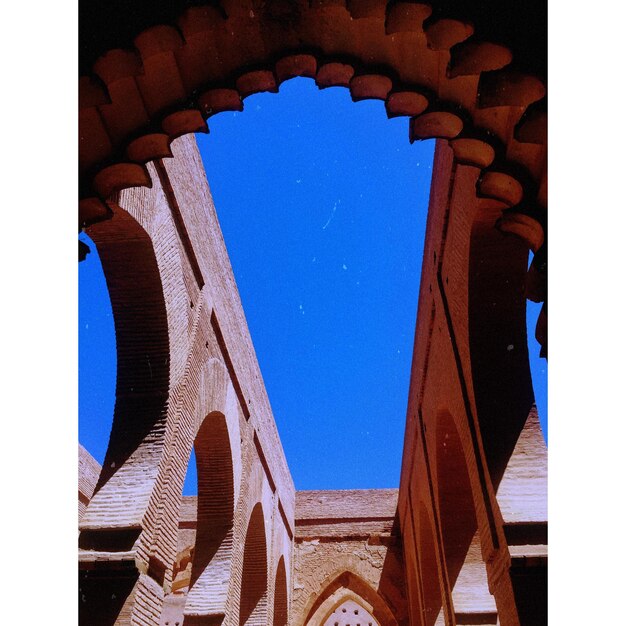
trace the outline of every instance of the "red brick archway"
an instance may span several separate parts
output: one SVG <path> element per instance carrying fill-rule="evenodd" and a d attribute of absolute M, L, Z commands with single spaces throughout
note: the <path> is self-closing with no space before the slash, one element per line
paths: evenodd
<path fill-rule="evenodd" d="M 206 417 L 196 436 L 195 444 L 198 485 L 197 508 L 197 529 L 191 573 L 190 586 L 185 607 L 185 624 L 199 623 L 209 616 L 221 616 L 225 615 L 232 566 L 234 499 L 234 479 L 232 454 L 226 418 L 223 414 L 215 412 Z"/>
<path fill-rule="evenodd" d="M 112 301 L 126 298 L 124 272 L 130 258 L 146 271 L 144 292 L 128 310 L 128 340 L 118 337 L 118 385 L 121 390 L 151 381 L 147 402 L 119 392 L 110 448 L 97 491 L 83 518 L 81 544 L 93 549 L 112 541 L 119 550 L 139 537 L 138 557 L 147 567 L 144 584 L 162 588 L 172 556 L 175 532 L 159 504 L 179 478 L 176 462 L 165 463 L 156 477 L 156 466 L 163 453 L 165 430 L 154 426 L 166 419 L 165 406 L 179 363 L 146 374 L 146 362 L 135 359 L 132 313 L 145 307 L 151 322 L 135 334 L 148 340 L 156 359 L 169 358 L 173 338 L 156 262 L 163 233 L 148 234 L 115 203 L 115 192 L 130 187 L 150 187 L 155 176 L 152 160 L 168 158 L 174 137 L 206 130 L 206 119 L 220 111 L 241 110 L 245 97 L 259 91 L 276 91 L 281 82 L 295 76 L 312 77 L 321 88 L 335 85 L 349 88 L 353 99 L 376 98 L 384 101 L 389 116 L 408 116 L 410 139 L 439 138 L 430 207 L 437 209 L 426 248 L 419 316 L 427 330 L 418 330 L 405 453 L 403 494 L 411 479 L 414 443 L 424 442 L 420 454 L 427 455 L 426 426 L 432 426 L 432 411 L 422 405 L 424 385 L 418 389 L 419 368 L 430 359 L 431 337 L 438 333 L 449 336 L 447 360 L 456 375 L 462 411 L 454 410 L 465 423 L 476 475 L 471 478 L 475 496 L 479 492 L 481 545 L 492 555 L 491 585 L 499 584 L 507 567 L 506 548 L 494 494 L 533 400 L 525 339 L 525 296 L 538 283 L 527 280 L 527 251 L 545 251 L 544 234 L 547 200 L 545 113 L 540 106 L 545 95 L 544 82 L 518 68 L 508 46 L 474 37 L 471 23 L 438 13 L 431 19 L 431 6 L 412 2 L 234 2 L 226 1 L 189 9 L 165 25 L 144 24 L 131 49 L 107 51 L 80 82 L 80 225 L 87 226 L 100 251 L 110 232 L 118 247 L 106 271 Z M 497 596 L 503 623 L 516 623 L 515 610 L 505 583 Z M 136 499 L 129 475 L 146 470 L 156 488 Z M 118 479 L 130 507 L 115 511 L 107 494 Z M 127 439 L 131 415 L 141 417 L 133 436 Z M 545 290 L 537 289 L 532 299 L 545 299 Z M 436 501 L 432 498 L 425 514 L 428 520 Z M 120 328 L 125 313 L 118 307 Z M 423 519 L 419 510 L 420 546 Z"/>
<path fill-rule="evenodd" d="M 339 85 L 349 88 L 354 99 L 373 98 L 384 100 L 389 116 L 407 116 L 411 140 L 438 137 L 450 140 L 459 161 L 480 167 L 479 193 L 518 208 L 525 217 L 512 213 L 503 228 L 525 233 L 531 218 L 540 220 L 546 205 L 545 113 L 526 110 L 545 96 L 545 87 L 540 79 L 515 69 L 513 55 L 506 46 L 473 38 L 473 24 L 440 16 L 431 21 L 432 8 L 427 4 L 376 0 L 360 3 L 311 3 L 303 1 L 284 5 L 228 3 L 226 7 L 207 6 L 188 8 L 175 23 L 151 27 L 135 37 L 133 50 L 110 50 L 95 62 L 92 75 L 80 78 L 80 117 L 81 225 L 107 217 L 106 200 L 112 192 L 124 187 L 151 184 L 144 164 L 152 159 L 170 156 L 169 143 L 182 134 L 207 130 L 205 119 L 223 110 L 241 110 L 245 97 L 260 91 L 276 91 L 281 82 L 293 76 L 312 76 L 320 87 Z"/>
<path fill-rule="evenodd" d="M 138 529 L 147 495 L 137 489 L 149 476 L 154 482 L 160 457 L 165 448 L 163 425 L 166 420 L 166 403 L 169 385 L 169 333 L 166 304 L 158 267 L 158 261 L 151 237 L 135 218 L 115 205 L 112 219 L 92 227 L 89 233 L 97 247 L 107 282 L 115 323 L 117 358 L 116 396 L 113 423 L 108 447 L 98 485 L 81 524 L 81 543 L 97 550 L 102 534 L 108 544 L 117 542 L 108 530 L 99 532 L 112 525 L 118 529 L 119 542 L 133 529 Z M 138 535 L 138 530 L 131 541 L 128 550 Z M 122 549 L 121 545 L 107 549 Z"/>

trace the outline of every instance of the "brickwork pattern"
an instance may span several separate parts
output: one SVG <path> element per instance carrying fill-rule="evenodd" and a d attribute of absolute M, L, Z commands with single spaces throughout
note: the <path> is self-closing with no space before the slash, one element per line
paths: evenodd
<path fill-rule="evenodd" d="M 284 623 L 283 569 L 290 624 L 321 624 L 347 601 L 359 603 L 381 624 L 499 623 L 505 626 L 545 624 L 546 523 L 545 518 L 545 445 L 538 435 L 526 349 L 525 296 L 545 300 L 545 236 L 547 196 L 545 84 L 516 65 L 512 49 L 472 34 L 486 31 L 435 6 L 402 2 L 300 2 L 291 3 L 220 3 L 177 11 L 174 22 L 140 29 L 131 48 L 106 51 L 80 81 L 80 219 L 99 249 L 113 306 L 118 354 L 116 405 L 109 447 L 94 489 L 95 466 L 81 465 L 80 572 L 81 623 L 87 624 L 274 623 Z M 393 496 L 381 493 L 321 494 L 299 496 L 302 516 L 274 422 L 197 149 L 188 133 L 207 130 L 205 118 L 224 110 L 242 110 L 244 97 L 259 91 L 272 91 L 291 76 L 313 77 L 320 88 L 344 85 L 355 99 L 383 99 L 389 117 L 407 116 L 411 140 L 438 137 L 428 219 L 397 516 L 387 507 Z M 192 447 L 196 444 L 201 472 L 199 497 L 193 502 L 180 496 Z M 223 481 L 222 491 L 207 473 L 214 469 Z M 528 250 L 537 254 L 528 272 Z M 218 584 L 210 567 L 224 574 Z M 489 19 L 475 8 L 478 22 Z"/>

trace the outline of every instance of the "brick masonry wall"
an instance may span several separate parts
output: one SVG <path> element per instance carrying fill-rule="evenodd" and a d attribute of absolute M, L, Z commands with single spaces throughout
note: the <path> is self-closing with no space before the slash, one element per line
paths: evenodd
<path fill-rule="evenodd" d="M 356 598 L 364 608 L 372 612 L 381 625 L 408 623 L 406 601 L 404 594 L 404 575 L 401 548 L 396 520 L 397 490 L 382 490 L 305 491 L 296 493 L 296 525 L 292 617 L 292 624 L 322 624 L 334 609 L 347 598 Z"/>
<path fill-rule="evenodd" d="M 543 515 L 535 491 L 545 474 L 545 454 L 536 445 L 536 427 L 527 419 L 533 402 L 525 340 L 524 284 L 528 251 L 523 239 L 503 234 L 493 227 L 506 204 L 476 196 L 479 168 L 456 162 L 449 147 L 438 143 L 428 223 L 399 498 L 393 490 L 303 493 L 297 497 L 277 433 L 194 138 L 187 136 L 172 142 L 173 158 L 147 164 L 152 187 L 125 190 L 112 205 L 113 218 L 88 229 L 101 255 L 115 316 L 118 357 L 118 385 L 111 442 L 96 486 L 80 520 L 81 569 L 87 596 L 99 587 L 86 580 L 96 569 L 114 588 L 127 589 L 128 579 L 113 573 L 133 562 L 136 571 L 132 590 L 124 593 L 117 623 L 158 624 L 165 615 L 183 617 L 190 624 L 219 617 L 226 624 L 237 624 L 249 567 L 262 567 L 268 582 L 262 615 L 252 607 L 252 622 L 273 621 L 276 603 L 275 582 L 284 563 L 291 623 L 322 623 L 345 592 L 360 597 L 381 624 L 406 624 L 409 616 L 426 626 L 445 618 L 450 622 L 463 591 L 456 586 L 477 539 L 503 626 L 520 624 L 507 539 L 510 534 L 496 497 L 496 489 L 510 521 L 534 522 Z M 221 429 L 226 454 L 215 471 L 225 479 L 219 489 L 232 489 L 224 536 L 212 560 L 202 563 L 198 529 L 189 522 L 181 526 L 182 487 L 192 446 L 202 428 Z M 252 512 L 261 510 L 254 536 L 265 536 L 264 549 L 247 558 L 245 548 Z M 98 598 L 86 597 L 83 623 L 100 623 L 93 617 Z M 226 575 L 218 587 L 207 569 L 212 566 Z M 446 513 L 444 504 L 452 497 L 459 512 Z M 206 581 L 209 599 L 198 593 Z M 524 423 L 531 429 L 518 442 Z M 497 368 L 497 380 L 485 374 Z"/>
<path fill-rule="evenodd" d="M 248 575 L 243 566 L 262 567 L 271 583 L 265 596 L 267 618 L 271 620 L 274 606 L 274 583 L 281 558 L 287 580 L 291 580 L 294 503 L 295 493 L 261 377 L 194 138 L 190 135 L 172 143 L 175 159 L 147 164 L 153 187 L 125 190 L 113 206 L 113 218 L 89 230 L 102 258 L 115 317 L 118 355 L 118 391 L 111 442 L 96 492 L 81 521 L 81 571 L 116 571 L 122 561 L 134 562 L 139 575 L 116 623 L 157 623 L 183 618 L 181 596 L 189 593 L 184 611 L 188 623 L 222 614 L 224 624 L 238 624 L 242 580 Z M 180 521 L 182 487 L 193 442 L 201 466 L 199 473 L 200 490 L 196 505 L 204 521 L 199 532 L 190 521 Z M 261 507 L 266 556 L 243 559 L 245 539 L 254 505 Z M 211 537 L 209 521 L 219 513 L 224 537 Z M 98 602 L 87 597 L 81 620 L 99 622 L 89 608 Z M 151 358 L 149 346 L 158 346 L 165 357 Z M 137 270 L 143 268 L 142 283 L 137 284 Z M 160 317 L 155 324 L 148 323 L 155 311 Z M 225 503 L 217 513 L 213 508 L 217 501 Z M 190 502 L 186 500 L 183 509 L 188 517 Z M 155 369 L 166 374 L 155 380 Z"/>
<path fill-rule="evenodd" d="M 474 608 L 489 612 L 489 594 L 494 595 L 501 624 L 520 624 L 504 520 L 495 494 L 533 404 L 526 340 L 524 288 L 528 255 L 527 242 L 514 235 L 506 235 L 494 227 L 507 205 L 478 196 L 479 169 L 457 162 L 451 149 L 441 140 L 437 145 L 431 191 L 407 417 L 399 503 L 412 622 L 426 626 L 454 619 L 454 614 L 468 608 L 467 574 L 477 556 L 477 544 L 488 576 L 475 578 L 480 587 Z M 516 495 L 504 480 L 501 501 L 509 507 L 532 505 L 536 492 L 518 500 L 524 489 L 533 491 L 545 468 L 540 454 L 516 473 L 515 481 L 527 471 Z"/>

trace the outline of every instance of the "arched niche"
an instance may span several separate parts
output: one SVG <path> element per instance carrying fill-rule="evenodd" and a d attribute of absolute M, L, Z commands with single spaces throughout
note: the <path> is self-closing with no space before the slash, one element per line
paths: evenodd
<path fill-rule="evenodd" d="M 224 615 L 229 589 L 233 544 L 234 484 L 233 459 L 226 417 L 220 411 L 208 414 L 199 429 L 194 444 L 198 482 L 197 509 L 197 526 L 185 613 L 185 624 L 195 624 L 194 618 Z"/>
<path fill-rule="evenodd" d="M 382 596 L 357 574 L 351 571 L 345 571 L 332 577 L 322 586 L 323 590 L 313 603 L 304 622 L 305 626 L 322 626 L 326 624 L 329 618 L 337 608 L 347 601 L 355 602 L 368 612 L 374 619 L 377 626 L 397 626 L 398 623 L 390 607 Z"/>
<path fill-rule="evenodd" d="M 79 317 L 79 442 L 100 466 L 103 462 L 109 440 L 114 413 L 117 355 L 113 313 L 105 276 L 96 245 L 84 231 L 79 236 L 79 243 L 83 248 L 85 255 L 81 260 L 78 273 Z M 94 483 L 89 498 L 95 488 Z M 95 481 L 99 477 L 99 469 Z"/>
<path fill-rule="evenodd" d="M 288 622 L 289 606 L 289 596 L 287 584 L 287 577 L 284 557 L 281 555 L 277 568 L 275 577 L 274 590 L 273 626 L 287 626 Z"/>
<path fill-rule="evenodd" d="M 268 584 L 267 545 L 264 515 L 262 506 L 260 502 L 254 506 L 249 519 L 244 548 L 243 569 L 242 573 L 239 626 L 267 626 L 267 590 Z"/>

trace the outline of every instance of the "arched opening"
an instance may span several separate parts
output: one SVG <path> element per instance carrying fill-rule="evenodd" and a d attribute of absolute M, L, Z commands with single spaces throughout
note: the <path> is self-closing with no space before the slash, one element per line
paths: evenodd
<path fill-rule="evenodd" d="M 395 487 L 398 483 L 419 283 L 434 141 L 407 143 L 405 119 L 387 119 L 384 102 L 377 100 L 354 101 L 346 88 L 319 89 L 312 79 L 296 78 L 282 83 L 278 94 L 264 93 L 249 96 L 243 112 L 224 112 L 211 117 L 211 133 L 197 137 L 225 241 L 280 435 L 298 489 Z M 352 442 L 350 457 L 327 455 L 327 445 L 339 429 L 349 435 Z M 297 426 L 289 416 L 300 415 Z"/>
<path fill-rule="evenodd" d="M 416 528 L 413 522 L 413 514 L 410 510 L 406 516 L 402 534 L 403 552 L 404 557 L 408 611 L 410 617 L 411 623 L 417 626 L 422 626 L 423 622 L 423 613 L 421 609 L 421 591 L 419 585 L 419 558 L 417 550 Z"/>
<path fill-rule="evenodd" d="M 526 284 L 526 293 L 527 297 L 526 308 L 528 350 L 531 376 L 535 402 L 544 439 L 547 444 L 548 436 L 547 391 L 547 274 L 546 243 L 534 255 L 531 251 L 529 258 L 529 267 Z"/>
<path fill-rule="evenodd" d="M 87 232 L 97 247 L 108 288 L 115 325 L 117 364 L 113 422 L 101 472 L 94 494 L 80 522 L 79 546 L 81 551 L 80 594 L 80 622 L 86 624 L 111 624 L 131 609 L 134 592 L 143 584 L 139 573 L 115 566 L 117 554 L 124 555 L 137 546 L 143 530 L 142 521 L 158 471 L 160 456 L 163 449 L 169 379 L 169 340 L 166 306 L 154 248 L 149 235 L 138 221 L 118 205 L 112 204 L 112 219 L 89 227 Z M 113 566 L 92 573 L 90 562 L 100 552 L 108 553 L 108 561 Z"/>
<path fill-rule="evenodd" d="M 83 527 L 103 525 L 93 519 L 101 509 L 96 503 L 103 488 L 114 489 L 117 503 L 115 525 L 120 528 L 127 519 L 129 526 L 136 526 L 136 516 L 142 514 L 149 493 L 142 493 L 142 498 L 137 497 L 136 482 L 145 483 L 147 476 L 156 476 L 159 458 L 154 453 L 156 443 L 148 438 L 149 433 L 162 438 L 160 427 L 165 422 L 167 393 L 169 382 L 169 340 L 166 307 L 155 253 L 149 236 L 139 223 L 123 209 L 117 207 L 111 220 L 92 226 L 88 232 L 97 247 L 109 290 L 114 317 L 117 353 L 116 395 L 112 430 L 96 492 L 83 520 Z M 108 508 L 112 503 L 106 497 L 102 499 L 102 508 Z M 140 447 L 150 448 L 151 454 L 139 454 Z M 134 463 L 125 462 L 134 456 Z M 112 519 L 104 514 L 110 524 Z"/>
<path fill-rule="evenodd" d="M 245 540 L 240 605 L 240 615 L 239 622 L 240 626 L 267 626 L 267 587 L 268 583 L 267 560 L 267 547 L 263 509 L 261 503 L 257 503 L 250 516 Z"/>
<path fill-rule="evenodd" d="M 498 101 L 493 92 L 499 91 L 505 94 L 505 98 L 511 98 L 509 87 L 515 86 L 515 82 L 502 79 L 502 74 L 498 72 L 491 84 L 499 86 L 498 90 L 488 88 L 490 83 L 486 80 L 479 82 L 479 76 L 482 69 L 480 62 L 470 78 L 461 78 L 460 83 L 468 82 L 471 86 L 468 93 L 454 93 L 454 86 L 449 83 L 452 76 L 448 77 L 442 74 L 441 70 L 448 60 L 445 56 L 452 42 L 438 46 L 432 35 L 440 24 L 436 16 L 424 25 L 424 17 L 419 13 L 421 5 L 416 5 L 418 13 L 410 12 L 408 19 L 402 20 L 402 16 L 394 20 L 394 7 L 404 8 L 404 3 L 389 3 L 390 10 L 388 16 L 383 4 L 374 3 L 374 15 L 380 28 L 372 29 L 369 20 L 360 20 L 361 28 L 366 24 L 364 31 L 359 30 L 359 17 L 368 17 L 372 4 L 368 2 L 364 9 L 360 8 L 361 3 L 352 2 L 347 5 L 355 7 L 354 16 L 341 13 L 343 6 L 335 7 L 335 3 L 309 3 L 308 14 L 304 3 L 297 9 L 302 11 L 302 19 L 295 19 L 301 16 L 288 13 L 277 20 L 274 3 L 267 3 L 268 18 L 265 14 L 262 21 L 255 16 L 254 11 L 250 11 L 250 24 L 259 24 L 258 33 L 252 28 L 247 28 L 248 21 L 239 15 L 230 17 L 230 24 L 240 22 L 243 26 L 224 33 L 220 32 L 215 38 L 214 21 L 222 31 L 226 31 L 222 22 L 210 18 L 199 25 L 207 27 L 197 29 L 193 19 L 187 19 L 185 23 L 180 23 L 184 38 L 189 42 L 189 47 L 194 46 L 190 53 L 188 48 L 178 52 L 178 40 L 171 50 L 167 47 L 164 54 L 171 62 L 168 66 L 177 67 L 177 62 L 182 69 L 182 77 L 175 71 L 176 85 L 183 85 L 181 96 L 174 87 L 171 91 L 158 89 L 159 82 L 151 80 L 154 75 L 149 68 L 159 67 L 160 62 L 147 62 L 161 55 L 153 54 L 156 47 L 148 36 L 147 45 L 141 46 L 141 40 L 138 44 L 145 57 L 145 68 L 141 68 L 142 60 L 137 63 L 139 72 L 145 69 L 145 79 L 136 81 L 134 77 L 129 80 L 118 81 L 119 73 L 109 72 L 115 76 L 104 82 L 119 82 L 123 84 L 117 91 L 113 90 L 113 103 L 104 105 L 109 109 L 99 112 L 96 107 L 99 102 L 97 96 L 92 99 L 96 101 L 96 105 L 91 105 L 93 117 L 104 129 L 101 134 L 81 132 L 81 136 L 95 137 L 99 140 L 104 136 L 104 141 L 90 141 L 97 155 L 92 159 L 87 158 L 83 171 L 96 170 L 100 162 L 108 163 L 109 157 L 114 151 L 121 155 L 126 153 L 125 149 L 131 138 L 135 138 L 137 128 L 144 127 L 149 129 L 160 127 L 156 120 L 154 124 L 146 115 L 135 115 L 132 106 L 134 102 L 139 103 L 135 106 L 140 109 L 145 106 L 150 111 L 171 111 L 174 104 L 185 102 L 191 93 L 202 93 L 202 87 L 213 82 L 217 84 L 221 78 L 214 66 L 221 65 L 232 83 L 237 74 L 254 61 L 255 66 L 265 58 L 274 59 L 279 58 L 285 50 L 297 47 L 294 42 L 306 42 L 306 47 L 319 47 L 321 51 L 320 56 L 339 53 L 347 58 L 360 57 L 364 63 L 367 58 L 371 66 L 383 62 L 387 62 L 394 67 L 394 71 L 404 82 L 417 83 L 430 87 L 434 92 L 432 100 L 434 105 L 439 100 L 447 100 L 445 91 L 453 91 L 451 102 L 463 102 L 471 111 L 474 123 L 479 128 L 483 126 L 487 127 L 487 133 L 497 138 L 494 143 L 501 140 L 504 144 L 509 141 L 509 137 L 500 137 L 498 131 L 490 126 L 490 117 L 494 120 L 493 126 L 497 125 L 499 120 L 506 119 L 502 127 L 510 130 L 511 135 L 518 119 L 517 113 L 522 114 L 527 104 L 525 97 L 521 104 L 514 97 L 512 101 Z M 405 64 L 396 60 L 408 57 L 402 53 L 407 45 L 406 36 L 415 41 L 415 52 Z M 332 20 L 336 27 L 330 35 L 326 37 L 327 28 L 320 28 L 319 24 L 325 25 L 325 20 Z M 287 35 L 284 40 L 277 35 L 274 39 L 266 35 L 279 31 L 283 26 Z M 237 52 L 230 52 L 229 45 L 224 43 L 224 35 L 232 35 L 234 44 L 230 47 Z M 134 91 L 131 95 L 137 95 L 132 99 L 124 90 L 124 83 L 131 84 Z M 488 389 L 482 388 L 482 402 L 486 403 L 491 396 Z M 103 155 L 95 146 L 112 145 L 110 153 L 105 150 Z M 219 51 L 215 57 L 220 63 L 210 63 L 209 52 Z M 308 33 L 299 30 L 301 24 L 310 31 L 310 37 L 305 40 L 301 36 Z M 483 117 L 473 111 L 474 103 L 482 109 Z M 531 161 L 531 166 L 538 164 L 541 170 L 540 159 L 526 159 Z M 110 141 L 105 127 L 108 121 L 112 136 Z M 157 98 L 149 99 L 149 91 L 159 94 Z M 498 151 L 503 154 L 508 154 L 507 145 Z M 487 70 L 485 78 L 494 77 L 494 73 Z M 342 40 L 356 42 L 352 46 L 348 43 L 342 46 Z M 487 111 L 489 106 L 501 108 L 498 112 L 493 110 Z M 518 146 L 518 154 L 524 153 L 524 146 Z M 394 85 L 397 89 L 401 84 L 399 79 L 394 81 Z M 122 114 L 115 118 L 122 102 Z M 504 320 L 507 316 L 500 311 L 496 311 Z M 500 433 L 496 432 L 493 441 L 498 441 Z M 243 76 L 243 83 L 249 82 L 249 76 Z M 499 476 L 497 466 L 491 475 Z M 480 90 L 480 98 L 475 98 L 476 89 Z M 191 36 L 194 31 L 201 34 L 195 38 Z M 270 73 L 274 71 L 274 64 L 266 71 Z M 165 78 L 169 78 L 170 72 L 162 72 Z M 250 45 L 244 46 L 236 45 L 244 41 Z M 480 416 L 485 413 L 482 405 L 479 411 Z M 489 374 L 489 368 L 480 364 L 476 367 L 484 367 Z M 310 13 L 321 6 L 316 15 Z M 318 12 L 331 10 L 320 16 Z M 495 363 L 486 357 L 485 362 Z M 354 36 L 344 36 L 344 33 L 354 34 Z M 114 124 L 120 117 L 122 123 Z M 131 120 L 138 120 L 135 127 Z M 401 22 L 401 28 L 397 28 L 397 22 Z M 460 50 L 467 50 L 466 46 L 461 46 Z M 475 315 L 474 322 L 481 321 Z M 371 39 L 366 36 L 370 34 L 367 30 L 371 30 Z M 395 32 L 404 32 L 396 37 Z M 110 73 L 105 71 L 101 73 L 105 76 Z M 191 60 L 186 63 L 182 62 L 187 58 Z M 492 458 L 490 449 L 487 457 Z M 191 24 L 194 29 L 185 28 Z M 100 112 L 107 119 L 103 121 Z M 453 127 L 453 132 L 461 132 Z M 382 96 L 387 97 L 388 90 Z M 123 110 L 126 103 L 128 110 Z M 173 132 L 180 132 L 177 127 Z M 501 135 L 510 131 L 506 129 Z M 488 423 L 486 429 L 491 430 Z M 444 35 L 443 42 L 447 39 Z M 129 119 L 128 123 L 122 122 Z"/>
<path fill-rule="evenodd" d="M 281 556 L 277 569 L 275 578 L 274 599 L 273 626 L 287 626 L 289 609 L 288 602 L 289 595 L 287 585 L 287 578 L 284 557 Z"/>
<path fill-rule="evenodd" d="M 419 542 L 418 555 L 420 578 L 422 587 L 424 604 L 422 608 L 423 626 L 434 626 L 442 605 L 442 598 L 439 577 L 439 571 L 435 549 L 435 543 L 433 531 L 429 516 L 424 504 L 420 502 L 419 513 Z"/>
<path fill-rule="evenodd" d="M 105 276 L 96 245 L 86 233 L 82 232 L 78 237 L 85 255 L 79 265 L 79 441 L 101 466 L 103 464 L 112 428 L 115 400 L 117 353 L 113 312 Z"/>
<path fill-rule="evenodd" d="M 197 495 L 195 542 L 193 548 L 193 557 L 189 569 L 189 588 L 185 609 L 185 624 L 194 624 L 193 618 L 224 615 L 228 592 L 232 559 L 234 500 L 234 482 L 232 453 L 226 419 L 222 413 L 214 412 L 205 418 L 197 433 L 194 445 L 197 480 L 198 484 Z"/>

